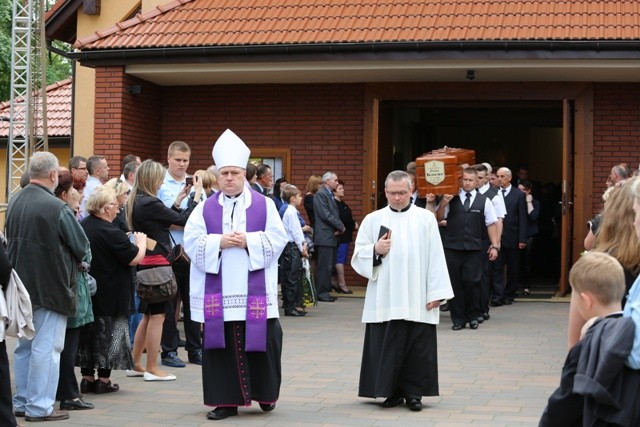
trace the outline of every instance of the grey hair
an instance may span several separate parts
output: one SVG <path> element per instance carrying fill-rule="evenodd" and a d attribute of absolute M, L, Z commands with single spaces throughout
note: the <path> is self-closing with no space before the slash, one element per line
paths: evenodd
<path fill-rule="evenodd" d="M 502 167 L 498 169 L 498 173 L 500 170 L 504 171 L 505 174 L 509 176 L 512 176 L 512 173 L 510 169 L 506 167 Z"/>
<path fill-rule="evenodd" d="M 324 173 L 322 177 L 322 182 L 325 183 L 334 176 L 337 176 L 334 172 L 330 171 L 328 171 Z"/>
<path fill-rule="evenodd" d="M 43 179 L 48 178 L 51 172 L 59 169 L 59 163 L 57 158 L 52 152 L 36 152 L 31 156 L 29 163 L 29 175 L 31 179 Z"/>
<path fill-rule="evenodd" d="M 411 187 L 411 178 L 409 174 L 407 172 L 399 170 L 395 170 L 395 171 L 390 172 L 387 176 L 385 180 L 385 189 L 386 187 L 388 182 L 391 181 L 398 182 L 404 180 L 406 181 L 409 190 Z"/>
<path fill-rule="evenodd" d="M 630 191 L 633 196 L 640 202 L 640 178 L 638 177 L 634 177 L 624 184 L 630 186 Z"/>

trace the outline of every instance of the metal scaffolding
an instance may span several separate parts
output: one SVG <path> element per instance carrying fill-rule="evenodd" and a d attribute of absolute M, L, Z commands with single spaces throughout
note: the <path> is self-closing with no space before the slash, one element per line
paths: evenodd
<path fill-rule="evenodd" d="M 36 150 L 48 150 L 46 114 L 46 56 L 44 30 L 44 0 L 13 0 L 12 11 L 12 31 L 10 109 L 9 128 L 6 196 L 8 201 L 12 195 L 20 189 L 20 179 L 28 167 L 29 158 Z"/>

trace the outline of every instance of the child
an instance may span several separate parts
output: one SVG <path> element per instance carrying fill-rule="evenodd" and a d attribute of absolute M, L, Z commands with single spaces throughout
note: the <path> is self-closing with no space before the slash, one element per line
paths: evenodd
<path fill-rule="evenodd" d="M 300 317 L 306 315 L 303 305 L 302 298 L 302 285 L 301 281 L 302 257 L 307 257 L 307 247 L 298 215 L 297 207 L 302 203 L 302 197 L 299 190 L 293 185 L 288 184 L 283 187 L 281 196 L 283 203 L 279 210 L 289 241 L 282 253 L 279 260 L 282 292 L 283 307 L 285 316 L 289 316 Z"/>
<path fill-rule="evenodd" d="M 602 252 L 585 252 L 570 270 L 569 281 L 572 288 L 571 304 L 575 304 L 579 314 L 586 320 L 597 318 L 593 322 L 589 321 L 585 326 L 581 340 L 570 350 L 563 367 L 560 386 L 551 396 L 539 424 L 541 426 L 624 425 L 638 425 L 640 414 L 634 402 L 640 386 L 640 373 L 624 366 L 632 346 L 635 327 L 630 319 L 621 317 L 621 301 L 625 291 L 624 269 L 614 257 Z"/>

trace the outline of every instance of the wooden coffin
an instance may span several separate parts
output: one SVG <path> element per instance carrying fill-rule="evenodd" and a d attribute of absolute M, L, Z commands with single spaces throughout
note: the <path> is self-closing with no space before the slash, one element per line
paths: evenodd
<path fill-rule="evenodd" d="M 457 194 L 461 185 L 460 180 L 462 173 L 462 166 L 465 165 L 471 166 L 475 164 L 475 151 L 467 149 L 445 147 L 424 154 L 416 159 L 416 184 L 419 197 L 425 197 L 429 193 L 437 195 L 451 194 L 453 195 Z"/>

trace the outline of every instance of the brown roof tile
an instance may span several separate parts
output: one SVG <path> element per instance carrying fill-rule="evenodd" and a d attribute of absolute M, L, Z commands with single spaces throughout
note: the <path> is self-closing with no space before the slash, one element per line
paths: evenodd
<path fill-rule="evenodd" d="M 162 6 L 77 41 L 74 47 L 84 49 L 113 49 L 132 48 L 316 43 L 345 43 L 419 41 L 571 40 L 640 40 L 640 2 L 633 0 L 605 1 L 581 0 L 346 0 L 174 0 Z"/>
<path fill-rule="evenodd" d="M 71 135 L 72 85 L 72 79 L 70 78 L 49 85 L 46 89 L 47 95 L 47 119 L 48 135 L 51 137 L 67 137 Z M 0 116 L 8 117 L 10 114 L 10 101 L 0 102 Z M 0 138 L 7 138 L 9 131 L 9 122 L 0 121 Z M 38 134 L 42 133 L 41 113 L 38 123 Z"/>

